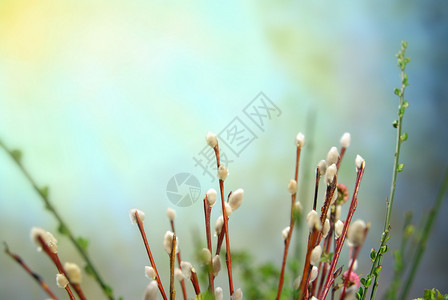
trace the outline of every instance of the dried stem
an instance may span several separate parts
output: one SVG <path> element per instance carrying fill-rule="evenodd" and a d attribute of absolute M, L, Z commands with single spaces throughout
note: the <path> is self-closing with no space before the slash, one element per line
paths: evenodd
<path fill-rule="evenodd" d="M 177 234 L 173 233 L 173 237 L 171 245 L 170 262 L 170 300 L 174 300 L 176 295 L 174 283 L 174 270 L 175 266 L 176 250 L 177 242 L 176 235 Z"/>
<path fill-rule="evenodd" d="M 288 235 L 285 241 L 285 244 L 282 265 L 277 293 L 276 300 L 279 300 L 280 298 L 284 281 L 284 275 L 287 257 L 290 243 L 294 226 L 295 221 L 294 210 L 297 193 L 297 190 L 296 193 L 292 194 L 291 197 L 291 202 L 290 223 L 290 227 Z M 296 153 L 295 175 L 294 179 L 297 184 L 298 176 L 299 164 L 301 149 L 298 145 Z"/>
<path fill-rule="evenodd" d="M 347 217 L 340 237 L 337 239 L 334 255 L 329 269 L 328 274 L 333 274 L 340 255 L 351 220 L 357 206 L 357 197 L 360 184 L 364 172 L 365 164 L 363 161 L 361 166 L 358 170 L 357 175 L 355 186 L 351 202 Z M 318 297 L 322 300 L 326 297 L 333 280 L 335 280 L 329 276 L 328 276 L 325 283 L 323 293 Z"/>
<path fill-rule="evenodd" d="M 61 232 L 68 237 L 82 258 L 85 262 L 91 274 L 100 286 L 107 298 L 111 300 L 114 300 L 113 290 L 105 283 L 97 270 L 94 266 L 91 260 L 86 251 L 79 243 L 67 225 L 51 202 L 48 196 L 48 192 L 47 188 L 39 188 L 36 183 L 27 170 L 26 170 L 21 161 L 21 153 L 17 150 L 10 150 L 0 139 L 0 147 L 4 149 L 10 156 L 17 165 L 27 179 L 41 198 L 44 203 L 46 209 L 55 217 L 59 224 L 59 228 L 62 229 Z"/>
<path fill-rule="evenodd" d="M 32 277 L 34 278 L 41 287 L 51 298 L 52 299 L 56 300 L 58 299 L 51 290 L 48 285 L 42 278 L 41 276 L 31 270 L 25 263 L 22 259 L 21 257 L 16 254 L 10 252 L 8 246 L 6 242 L 4 242 L 4 248 L 5 246 L 4 252 L 12 258 L 19 264 L 20 264 L 25 271 Z"/>
<path fill-rule="evenodd" d="M 233 284 L 232 271 L 231 260 L 230 245 L 229 238 L 228 223 L 228 219 L 225 207 L 224 192 L 224 181 L 220 179 L 219 180 L 220 191 L 221 197 L 222 211 L 224 224 L 223 225 L 223 230 L 225 234 L 226 242 L 226 263 L 228 274 L 229 287 L 230 295 L 232 295 L 234 291 Z M 217 144 L 214 148 L 217 163 L 217 167 L 219 170 L 220 162 L 219 149 L 219 145 Z"/>
<path fill-rule="evenodd" d="M 180 282 L 182 290 L 184 300 L 187 300 L 187 296 L 185 284 L 185 280 L 183 278 Z M 181 261 L 180 247 L 179 250 L 177 254 L 177 258 L 178 264 L 179 269 L 182 270 L 181 265 Z M 170 222 L 172 230 L 173 233 L 176 234 L 174 223 L 173 219 L 172 221 L 171 219 Z"/>
<path fill-rule="evenodd" d="M 135 215 L 137 223 L 139 229 L 146 249 L 150 262 L 150 263 L 154 270 L 156 274 L 156 280 L 158 284 L 159 290 L 164 300 L 167 300 L 167 297 L 164 291 L 154 260 L 147 239 L 144 229 L 143 224 L 140 218 L 137 210 L 136 209 L 135 214 Z"/>

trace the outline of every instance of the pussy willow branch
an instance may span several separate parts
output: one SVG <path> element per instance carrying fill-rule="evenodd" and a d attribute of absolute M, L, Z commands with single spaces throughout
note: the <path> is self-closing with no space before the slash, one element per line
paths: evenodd
<path fill-rule="evenodd" d="M 48 285 L 42 278 L 41 276 L 31 270 L 25 263 L 20 256 L 9 251 L 8 245 L 4 241 L 4 245 L 5 249 L 4 248 L 5 253 L 15 260 L 18 264 L 20 264 L 25 271 L 32 277 L 33 277 L 45 292 L 54 300 L 58 300 L 58 299 L 51 290 Z"/>
<path fill-rule="evenodd" d="M 139 216 L 138 211 L 136 211 L 135 214 L 137 225 L 141 234 L 150 262 L 156 274 L 156 282 L 157 280 L 159 290 L 164 300 L 167 300 L 167 297 L 163 288 L 158 271 L 153 258 L 152 253 L 149 246 L 143 225 L 143 224 Z"/>
<path fill-rule="evenodd" d="M 291 239 L 295 221 L 295 217 L 294 210 L 296 200 L 297 192 L 291 195 L 291 203 L 290 222 L 288 235 L 285 241 L 283 258 L 281 270 L 279 283 L 277 293 L 276 300 L 279 300 L 281 295 L 284 279 L 284 275 L 289 246 Z M 297 146 L 296 154 L 295 173 L 294 179 L 297 184 L 298 177 L 299 163 L 301 150 L 301 146 Z"/>
<path fill-rule="evenodd" d="M 225 234 L 226 242 L 226 262 L 228 274 L 230 296 L 232 296 L 234 292 L 232 272 L 231 257 L 229 237 L 228 224 L 228 219 L 225 207 L 224 192 L 224 181 L 220 179 L 219 178 L 220 193 L 221 197 L 222 211 L 224 224 L 223 225 L 223 229 Z M 217 169 L 219 169 L 221 162 L 220 164 L 219 148 L 219 144 L 217 144 L 214 148 L 217 164 Z"/>
<path fill-rule="evenodd" d="M 365 162 L 362 162 L 361 168 L 358 169 L 356 181 L 354 190 L 350 206 L 347 217 L 345 221 L 343 229 L 341 234 L 337 241 L 333 258 L 328 272 L 328 276 L 326 280 L 322 294 L 318 297 L 321 300 L 325 299 L 330 287 L 332 283 L 332 277 L 331 277 L 334 272 L 337 263 L 346 237 L 350 223 L 357 206 L 357 197 L 361 180 L 363 175 L 365 166 Z"/>
<path fill-rule="evenodd" d="M 104 282 L 101 276 L 97 270 L 94 266 L 90 258 L 87 253 L 79 243 L 67 225 L 49 199 L 48 195 L 42 191 L 42 189 L 38 187 L 35 181 L 24 167 L 21 162 L 5 144 L 0 140 L 0 147 L 4 149 L 10 156 L 17 165 L 27 179 L 41 198 L 45 204 L 45 208 L 50 211 L 59 223 L 59 227 L 64 229 L 64 233 L 69 239 L 72 243 L 85 262 L 90 272 L 101 288 L 109 300 L 115 300 L 112 289 Z"/>
<path fill-rule="evenodd" d="M 182 290 L 184 300 L 187 300 L 187 295 L 186 290 L 185 281 L 183 278 L 180 282 Z M 180 247 L 179 250 L 177 254 L 177 258 L 178 264 L 179 269 L 182 270 L 181 265 L 181 258 Z M 173 233 L 176 234 L 174 223 L 174 221 L 172 220 L 170 220 L 170 223 L 172 230 Z"/>

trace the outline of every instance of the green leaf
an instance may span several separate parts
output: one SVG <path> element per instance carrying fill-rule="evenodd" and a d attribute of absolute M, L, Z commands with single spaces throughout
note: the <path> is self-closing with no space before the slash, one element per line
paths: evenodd
<path fill-rule="evenodd" d="M 68 234 L 68 230 L 66 226 L 62 224 L 61 223 L 58 227 L 58 232 L 63 235 L 67 235 Z"/>
<path fill-rule="evenodd" d="M 78 237 L 77 240 L 78 245 L 82 248 L 83 251 L 87 251 L 87 249 L 89 242 L 88 240 L 81 237 Z"/>
<path fill-rule="evenodd" d="M 86 273 L 87 274 L 94 277 L 95 275 L 91 267 L 89 266 L 91 265 L 86 265 L 84 268 L 84 269 Z"/>
<path fill-rule="evenodd" d="M 400 139 L 402 142 L 407 140 L 408 139 L 408 135 L 405 131 L 405 133 L 401 135 Z"/>
<path fill-rule="evenodd" d="M 379 277 L 379 275 L 382 269 L 382 265 L 378 266 L 376 269 L 375 267 L 374 273 L 375 277 Z"/>
<path fill-rule="evenodd" d="M 394 128 L 397 128 L 398 126 L 398 120 L 394 120 L 392 124 Z"/>
<path fill-rule="evenodd" d="M 384 254 L 384 253 L 388 252 L 388 245 L 385 245 L 381 247 L 380 250 L 380 254 Z"/>
<path fill-rule="evenodd" d="M 360 283 L 364 286 L 366 286 L 366 279 L 365 278 L 361 278 L 360 281 Z"/>
<path fill-rule="evenodd" d="M 45 187 L 40 188 L 39 191 L 42 196 L 42 197 L 47 198 L 49 194 L 49 187 L 47 186 L 43 186 Z"/>
<path fill-rule="evenodd" d="M 394 94 L 399 96 L 401 92 L 399 88 L 395 88 L 394 90 Z"/>
<path fill-rule="evenodd" d="M 409 107 L 409 104 L 407 100 L 404 100 L 403 105 L 402 103 L 402 107 L 406 108 L 405 109 Z"/>
<path fill-rule="evenodd" d="M 370 253 L 370 257 L 372 261 L 372 262 L 376 259 L 377 255 L 377 254 L 374 248 L 372 248 Z"/>
<path fill-rule="evenodd" d="M 16 149 L 15 149 L 11 151 L 11 154 L 13 158 L 16 162 L 20 163 L 22 158 L 22 152 L 20 150 Z"/>
<path fill-rule="evenodd" d="M 404 167 L 404 164 L 399 164 L 397 168 L 397 172 L 402 172 Z"/>

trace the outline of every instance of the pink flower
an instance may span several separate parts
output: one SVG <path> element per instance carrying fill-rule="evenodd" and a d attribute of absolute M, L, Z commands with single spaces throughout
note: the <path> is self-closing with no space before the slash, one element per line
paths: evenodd
<path fill-rule="evenodd" d="M 351 286 L 349 285 L 353 284 L 357 287 L 355 288 L 359 288 L 360 284 L 360 280 L 358 275 L 354 272 L 352 271 L 350 274 L 349 279 L 348 277 L 349 282 L 348 286 Z M 347 271 L 343 273 L 343 278 L 345 282 L 346 277 L 347 279 L 348 273 L 348 269 Z"/>

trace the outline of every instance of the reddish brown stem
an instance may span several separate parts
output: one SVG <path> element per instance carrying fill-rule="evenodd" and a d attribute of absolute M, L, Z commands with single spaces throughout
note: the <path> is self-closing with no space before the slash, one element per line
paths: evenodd
<path fill-rule="evenodd" d="M 228 223 L 228 219 L 225 207 L 224 192 L 224 181 L 220 179 L 219 180 L 221 199 L 223 218 L 224 223 L 223 226 L 223 230 L 225 235 L 226 241 L 226 263 L 228 274 L 229 287 L 230 295 L 232 295 L 234 291 L 233 284 L 232 271 L 231 260 L 230 245 L 229 238 Z M 216 158 L 217 162 L 217 168 L 219 169 L 220 164 L 219 149 L 219 145 L 217 144 L 214 148 Z"/>
<path fill-rule="evenodd" d="M 284 275 L 287 257 L 290 243 L 294 226 L 295 220 L 294 213 L 294 209 L 296 198 L 296 193 L 295 193 L 291 195 L 291 201 L 290 224 L 290 229 L 287 237 L 285 241 L 285 244 L 281 270 L 279 282 L 277 293 L 276 300 L 279 300 L 281 295 L 283 285 L 284 281 Z M 297 184 L 298 177 L 299 163 L 299 162 L 301 150 L 301 147 L 297 147 L 296 156 L 295 172 L 295 176 L 294 178 Z"/>
<path fill-rule="evenodd" d="M 21 257 L 16 254 L 10 252 L 7 244 L 4 242 L 5 249 L 5 253 L 15 260 L 18 264 L 20 264 L 25 271 L 36 280 L 41 287 L 52 299 L 56 300 L 58 299 L 51 290 L 48 285 L 42 278 L 41 276 L 31 270 L 25 263 L 22 259 Z"/>
<path fill-rule="evenodd" d="M 337 166 L 336 166 L 339 171 L 340 164 L 345 153 L 346 149 L 345 147 L 341 147 L 339 158 L 337 164 Z"/>
<path fill-rule="evenodd" d="M 184 300 L 187 300 L 187 295 L 186 291 L 185 282 L 183 278 L 180 282 L 182 290 Z M 179 269 L 182 270 L 181 265 L 181 261 L 180 247 L 179 250 L 177 254 L 177 258 L 178 264 Z M 170 222 L 173 233 L 176 234 L 175 228 L 174 226 L 174 222 L 172 219 Z"/>
<path fill-rule="evenodd" d="M 192 269 L 191 274 L 191 278 L 190 278 L 194 288 L 195 292 L 197 296 L 201 293 L 199 284 L 196 271 L 193 271 Z"/>
<path fill-rule="evenodd" d="M 43 239 L 42 236 L 38 235 L 38 239 L 40 244 L 41 244 L 43 250 L 49 257 L 52 261 L 56 267 L 59 273 L 64 275 L 70 283 L 64 288 L 66 289 L 68 294 L 72 294 L 71 290 L 69 286 L 69 285 L 73 287 L 81 300 L 85 300 L 86 299 L 79 285 L 76 288 L 75 286 L 71 281 L 61 263 L 57 253 L 52 252 L 46 243 Z"/>
<path fill-rule="evenodd" d="M 363 162 L 360 169 L 358 169 L 355 187 L 352 198 L 350 207 L 348 213 L 341 235 L 337 241 L 334 254 L 328 274 L 329 274 L 325 283 L 323 291 L 319 298 L 322 300 L 326 297 L 333 279 L 331 275 L 334 271 L 337 263 L 347 234 L 348 228 L 352 218 L 357 206 L 357 197 L 360 184 L 364 171 L 365 162 Z"/>
<path fill-rule="evenodd" d="M 139 229 L 146 249 L 150 262 L 150 263 L 154 270 L 156 274 L 156 280 L 158 284 L 159 290 L 164 300 L 167 300 L 167 297 L 165 293 L 155 264 L 147 239 L 144 229 L 143 224 L 139 216 L 137 211 L 136 210 L 135 215 L 137 223 Z"/>

